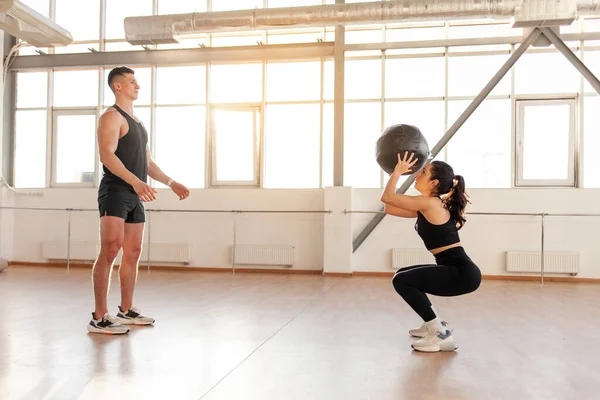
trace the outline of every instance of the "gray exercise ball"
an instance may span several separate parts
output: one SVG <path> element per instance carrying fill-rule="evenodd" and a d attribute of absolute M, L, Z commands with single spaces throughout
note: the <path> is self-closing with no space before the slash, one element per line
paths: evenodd
<path fill-rule="evenodd" d="M 7 268 L 8 268 L 8 260 L 3 258 L 0 258 L 0 272 Z"/>
<path fill-rule="evenodd" d="M 392 174 L 398 162 L 398 153 L 402 158 L 405 152 L 413 153 L 418 160 L 412 168 L 412 171 L 403 173 L 402 175 L 410 175 L 418 171 L 424 166 L 430 155 L 429 145 L 425 137 L 417 127 L 405 124 L 397 124 L 386 128 L 376 142 L 376 160 L 380 167 L 388 174 Z"/>

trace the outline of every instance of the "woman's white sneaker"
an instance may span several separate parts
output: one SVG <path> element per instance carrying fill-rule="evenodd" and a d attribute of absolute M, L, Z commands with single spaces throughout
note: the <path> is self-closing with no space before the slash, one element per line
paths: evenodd
<path fill-rule="evenodd" d="M 424 338 L 429 332 L 425 322 L 421 326 L 421 327 L 409 330 L 409 334 L 414 337 Z M 453 332 L 453 328 L 449 328 L 449 324 L 445 321 L 441 321 L 441 324 L 452 332 Z"/>
<path fill-rule="evenodd" d="M 94 314 L 92 311 L 92 318 L 87 327 L 88 332 L 93 333 L 109 334 L 114 335 L 127 334 L 130 330 L 129 328 L 119 323 L 115 318 L 107 313 L 99 320 L 94 319 Z"/>
<path fill-rule="evenodd" d="M 153 318 L 142 315 L 140 310 L 135 307 L 130 307 L 127 311 L 123 311 L 119 305 L 119 311 L 116 316 L 117 321 L 124 325 L 152 325 L 155 321 Z"/>
<path fill-rule="evenodd" d="M 445 332 L 429 332 L 426 336 L 412 344 L 412 348 L 418 351 L 425 352 L 455 351 L 458 347 L 455 342 L 450 330 L 446 329 Z"/>

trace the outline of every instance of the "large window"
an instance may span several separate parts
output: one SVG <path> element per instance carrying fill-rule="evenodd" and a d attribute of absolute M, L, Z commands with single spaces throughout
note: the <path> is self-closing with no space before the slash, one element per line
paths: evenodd
<path fill-rule="evenodd" d="M 321 186 L 326 187 L 333 186 L 334 182 L 333 178 L 334 176 L 334 107 L 332 103 L 323 104 L 323 114 L 322 125 L 323 129 L 321 154 L 322 166 L 322 181 Z"/>
<path fill-rule="evenodd" d="M 53 116 L 54 127 L 53 152 L 52 185 L 57 186 L 65 184 L 81 184 L 93 187 L 95 179 L 96 141 L 96 114 L 94 109 L 90 111 L 54 111 Z"/>
<path fill-rule="evenodd" d="M 507 99 L 488 99 L 481 104 L 447 144 L 447 161 L 453 168 L 456 174 L 462 175 L 465 179 L 467 186 L 471 188 L 507 188 L 511 186 L 511 101 Z M 452 126 L 472 101 L 451 101 L 448 105 L 448 129 Z"/>
<path fill-rule="evenodd" d="M 17 87 L 15 123 L 14 186 L 22 188 L 42 188 L 46 186 L 47 143 L 48 144 L 47 136 L 48 72 L 22 72 L 17 75 L 16 83 Z"/>
<path fill-rule="evenodd" d="M 55 0 L 56 8 L 56 14 L 55 19 L 56 23 L 69 31 L 75 40 L 80 41 L 85 41 L 89 40 L 98 41 L 100 36 L 100 0 Z M 85 14 L 85 18 L 81 17 Z"/>
<path fill-rule="evenodd" d="M 214 108 L 211 113 L 212 169 L 211 185 L 215 186 L 224 185 L 242 185 L 255 186 L 259 184 L 258 178 L 259 164 L 259 146 L 261 126 L 261 116 L 260 107 L 248 107 Z"/>
<path fill-rule="evenodd" d="M 152 15 L 153 0 L 147 0 L 125 1 L 119 0 L 106 0 L 106 31 L 105 35 L 106 39 L 125 39 L 124 24 L 124 18 L 131 16 L 141 16 Z"/>
<path fill-rule="evenodd" d="M 585 64 L 597 77 L 600 76 L 600 51 L 586 51 L 584 56 L 584 60 Z M 588 81 L 587 79 L 583 79 L 584 87 L 584 92 L 588 93 L 599 94 Z"/>
<path fill-rule="evenodd" d="M 576 99 L 561 99 L 557 100 L 517 100 L 517 186 L 573 186 L 575 182 L 575 163 L 574 159 L 575 147 L 575 137 Z"/>
<path fill-rule="evenodd" d="M 268 7 L 272 8 L 283 7 L 295 7 L 302 6 L 321 5 L 323 0 L 267 0 Z"/>
<path fill-rule="evenodd" d="M 256 63 L 254 64 L 239 64 L 211 65 L 210 70 L 210 101 L 213 103 L 235 103 L 258 102 L 262 101 L 262 90 L 263 86 L 262 79 L 262 63 Z"/>
<path fill-rule="evenodd" d="M 46 108 L 48 101 L 48 72 L 24 72 L 17 75 L 17 91 L 16 108 Z"/>
<path fill-rule="evenodd" d="M 600 157 L 597 156 L 597 151 L 600 147 L 600 113 L 597 112 L 600 108 L 600 96 L 586 96 L 583 100 L 583 142 L 581 148 L 583 148 L 583 188 L 600 188 Z"/>
<path fill-rule="evenodd" d="M 158 0 L 158 13 L 162 15 L 167 14 L 191 13 L 194 12 L 203 12 L 207 11 L 207 0 L 179 0 L 175 1 L 171 0 Z"/>
<path fill-rule="evenodd" d="M 445 68 L 445 60 L 441 57 L 423 57 L 421 58 L 408 58 L 390 59 L 386 60 L 385 71 L 385 98 L 395 98 L 440 97 L 444 96 Z"/>
<path fill-rule="evenodd" d="M 192 65 L 134 65 L 140 89 L 134 112 L 147 128 L 153 160 L 168 174 L 194 188 L 236 185 L 271 188 L 313 188 L 333 185 L 334 170 L 334 91 L 335 71 L 333 58 L 292 60 L 280 58 L 266 60 L 237 58 L 233 57 Z M 467 46 L 446 46 L 376 50 L 357 45 L 347 50 L 344 66 L 343 184 L 359 188 L 381 188 L 388 178 L 375 162 L 375 144 L 383 129 L 393 124 L 413 124 L 420 128 L 432 149 L 519 45 L 485 43 L 486 39 L 522 35 L 521 29 L 513 29 L 508 21 L 438 21 L 356 26 L 346 28 L 346 44 L 480 38 Z M 449 162 L 466 179 L 469 188 L 499 188 L 548 185 L 600 187 L 600 164 L 593 155 L 599 124 L 595 110 L 600 103 L 594 89 L 553 46 L 530 48 L 435 158 Z M 35 187 L 94 184 L 100 175 L 100 165 L 93 141 L 98 116 L 115 101 L 106 81 L 110 66 L 88 67 L 17 73 L 17 88 L 14 147 L 15 185 Z M 128 16 L 333 4 L 336 0 L 139 0 L 133 3 L 114 0 L 24 0 L 28 5 L 70 30 L 77 42 L 71 46 L 43 49 L 46 53 L 89 52 L 90 46 L 102 51 L 142 50 L 141 46 L 130 46 L 125 40 L 123 21 Z M 301 28 L 208 33 L 182 38 L 181 43 L 155 45 L 147 49 L 252 46 L 261 55 L 263 44 L 334 41 L 334 27 Z M 600 68 L 600 52 L 595 41 L 580 40 L 569 44 L 595 74 Z M 81 160 L 62 161 L 73 143 L 82 148 Z M 598 22 L 587 20 L 566 30 L 598 31 Z M 26 45 L 20 54 L 35 54 L 35 48 Z M 549 167 L 549 156 L 559 161 Z M 562 105 L 556 99 L 574 99 Z M 543 145 L 552 134 L 552 145 Z M 583 165 L 583 180 L 577 163 Z"/>
<path fill-rule="evenodd" d="M 321 63 L 317 61 L 309 62 L 268 63 L 266 71 L 267 83 L 266 102 L 291 101 L 318 101 L 320 98 L 321 74 Z"/>
<path fill-rule="evenodd" d="M 524 94 L 546 94 L 575 93 L 579 92 L 580 74 L 566 58 L 565 56 L 558 52 L 546 53 L 532 53 L 528 50 L 515 64 L 515 94 L 519 95 Z"/>
<path fill-rule="evenodd" d="M 345 64 L 345 99 L 376 99 L 381 98 L 381 94 L 382 70 L 381 66 L 382 62 L 379 58 L 374 60 L 348 60 Z"/>
<path fill-rule="evenodd" d="M 320 144 L 320 108 L 318 104 L 299 104 L 297 105 L 269 105 L 266 110 L 265 131 L 265 178 L 264 187 L 271 188 L 319 188 Z"/>
<path fill-rule="evenodd" d="M 204 188 L 205 157 L 206 106 L 163 107 L 156 107 L 156 126 L 155 130 L 156 140 L 154 148 L 154 159 L 157 164 L 167 175 L 191 188 Z M 155 186 L 165 188 L 163 184 L 157 182 Z"/>
<path fill-rule="evenodd" d="M 509 55 L 479 55 L 475 56 L 455 56 L 449 57 L 448 76 L 448 92 L 449 96 L 476 96 L 483 89 L 509 57 Z M 510 73 L 507 73 L 501 81 L 492 89 L 491 95 L 509 95 L 511 90 L 510 81 Z"/>
<path fill-rule="evenodd" d="M 46 120 L 47 111 L 45 110 L 23 111 L 17 111 L 15 117 L 15 149 L 14 172 L 14 186 L 20 188 L 42 188 L 46 187 L 47 134 Z"/>
<path fill-rule="evenodd" d="M 157 78 L 156 103 L 161 105 L 172 104 L 204 104 L 206 99 L 206 66 L 178 66 L 176 67 L 158 67 L 156 70 Z M 150 92 L 149 87 L 146 92 Z"/>
<path fill-rule="evenodd" d="M 55 71 L 54 76 L 53 107 L 71 107 L 94 106 L 98 106 L 98 93 L 99 89 L 98 82 L 99 71 L 96 69 L 91 70 Z"/>
<path fill-rule="evenodd" d="M 211 0 L 211 11 L 215 11 L 238 10 L 246 9 L 263 8 L 263 0 Z"/>
<path fill-rule="evenodd" d="M 22 3 L 23 3 L 42 15 L 47 18 L 49 17 L 50 7 L 50 0 L 23 0 Z"/>
<path fill-rule="evenodd" d="M 376 161 L 376 142 L 381 134 L 381 102 L 375 102 L 371 103 L 347 103 L 345 107 L 344 136 L 344 185 L 362 188 L 377 188 L 381 187 L 382 172 Z"/>

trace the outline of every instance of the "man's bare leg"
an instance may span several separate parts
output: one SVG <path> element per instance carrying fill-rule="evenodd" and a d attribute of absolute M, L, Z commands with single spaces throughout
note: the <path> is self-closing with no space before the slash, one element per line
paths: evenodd
<path fill-rule="evenodd" d="M 101 250 L 94 264 L 92 275 L 95 301 L 95 308 L 94 319 L 99 320 L 108 312 L 107 302 L 107 298 L 109 291 L 111 271 L 114 262 L 123 244 L 124 230 L 124 219 L 111 216 L 102 216 L 100 222 Z"/>
<path fill-rule="evenodd" d="M 138 274 L 138 265 L 141 253 L 144 228 L 144 223 L 125 223 L 125 232 L 123 244 L 123 256 L 119 272 L 121 288 L 121 299 L 120 312 L 116 315 L 119 322 L 126 325 L 150 325 L 154 323 L 153 318 L 142 315 L 140 310 L 136 308 L 132 309 L 133 303 L 133 296 Z"/>
<path fill-rule="evenodd" d="M 124 311 L 128 310 L 133 304 L 133 297 L 138 271 L 138 263 L 141 255 L 144 227 L 144 223 L 126 223 L 124 232 L 123 253 L 121 265 L 119 270 L 121 289 L 121 309 Z"/>

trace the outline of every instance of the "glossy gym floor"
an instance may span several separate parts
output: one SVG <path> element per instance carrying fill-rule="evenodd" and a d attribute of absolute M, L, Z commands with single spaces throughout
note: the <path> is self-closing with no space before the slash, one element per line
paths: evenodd
<path fill-rule="evenodd" d="M 136 327 L 126 336 L 90 335 L 86 330 L 92 306 L 90 270 L 81 268 L 29 267 L 12 266 L 0 274 L 0 399 L 30 400 L 67 399 L 243 399 L 247 400 L 446 399 L 458 400 L 507 399 L 594 399 L 600 391 L 600 347 L 597 341 L 600 317 L 597 284 L 581 284 L 495 281 L 484 280 L 479 291 L 459 298 L 431 298 L 438 312 L 452 324 L 459 349 L 453 353 L 419 353 L 411 349 L 408 329 L 421 323 L 394 291 L 388 278 L 372 277 L 334 278 L 312 275 L 154 271 L 140 270 L 134 303 L 144 312 L 156 318 L 154 327 Z M 119 292 L 117 274 L 113 271 L 109 301 L 111 312 L 118 306 Z"/>

